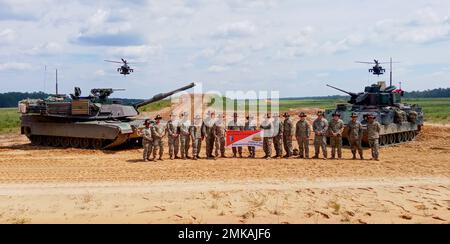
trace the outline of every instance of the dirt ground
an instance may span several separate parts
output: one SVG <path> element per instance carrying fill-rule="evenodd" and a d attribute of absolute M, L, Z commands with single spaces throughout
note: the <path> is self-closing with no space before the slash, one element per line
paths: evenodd
<path fill-rule="evenodd" d="M 401 145 L 382 149 L 380 162 L 343 160 L 332 161 L 289 159 L 272 160 L 252 159 L 230 159 L 190 161 L 179 160 L 150 163 L 141 162 L 142 149 L 130 149 L 119 151 L 105 151 L 41 148 L 31 146 L 25 137 L 17 135 L 0 136 L 0 223 L 357 223 L 450 223 L 450 126 L 427 125 L 416 141 Z M 350 152 L 346 149 L 343 157 L 350 158 Z M 257 154 L 262 157 L 262 150 Z"/>

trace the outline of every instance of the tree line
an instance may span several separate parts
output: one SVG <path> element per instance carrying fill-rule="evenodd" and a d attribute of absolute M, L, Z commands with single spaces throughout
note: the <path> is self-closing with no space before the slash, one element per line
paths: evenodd
<path fill-rule="evenodd" d="M 0 93 L 0 108 L 8 108 L 17 107 L 18 103 L 19 102 L 26 99 L 45 99 L 52 95 L 42 92 L 25 93 L 21 92 L 9 92 L 7 93 Z M 129 105 L 144 101 L 141 99 L 126 99 L 119 98 L 111 100 L 120 101 L 123 104 Z"/>
<path fill-rule="evenodd" d="M 26 99 L 45 99 L 51 95 L 41 92 L 28 93 L 16 92 L 9 92 L 7 93 L 0 93 L 0 108 L 16 107 L 19 101 Z M 428 90 L 422 91 L 414 91 L 405 93 L 405 98 L 450 98 L 450 88 L 439 88 L 437 89 Z M 286 98 L 282 100 L 286 100 L 293 99 L 291 100 L 306 99 L 339 99 L 346 98 L 343 96 L 328 96 L 324 97 L 319 97 L 297 98 Z M 132 104 L 143 101 L 138 99 L 112 99 L 115 100 L 120 100 L 124 104 Z"/>

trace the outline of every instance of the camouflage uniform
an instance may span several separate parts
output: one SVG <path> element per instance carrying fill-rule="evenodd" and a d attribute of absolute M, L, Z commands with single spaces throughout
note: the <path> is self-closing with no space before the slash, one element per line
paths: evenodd
<path fill-rule="evenodd" d="M 274 134 L 273 141 L 275 152 L 276 153 L 275 158 L 284 156 L 283 155 L 283 122 L 278 119 L 280 118 L 276 117 L 275 117 L 273 122 L 274 130 Z"/>
<path fill-rule="evenodd" d="M 195 123 L 189 129 L 192 141 L 192 153 L 194 160 L 198 159 L 200 154 L 203 136 L 202 131 L 202 124 L 201 122 L 197 123 L 193 122 Z"/>
<path fill-rule="evenodd" d="M 178 125 L 175 125 L 173 120 L 170 120 L 167 125 L 168 142 L 169 150 L 169 154 L 171 159 L 173 158 L 177 158 L 178 156 L 180 139 L 179 134 L 179 129 Z"/>
<path fill-rule="evenodd" d="M 226 128 L 225 121 L 223 120 L 219 120 L 216 122 L 215 129 L 216 138 L 215 143 L 215 155 L 216 157 L 219 156 L 219 152 L 220 150 L 220 155 L 221 157 L 225 157 L 225 153 L 226 135 Z"/>
<path fill-rule="evenodd" d="M 294 128 L 295 130 L 292 120 L 288 117 L 287 117 L 284 122 L 283 125 L 283 143 L 286 153 L 285 157 L 288 157 L 286 158 L 293 156 L 293 145 Z"/>
<path fill-rule="evenodd" d="M 149 160 L 153 150 L 153 142 L 152 133 L 152 129 L 150 126 L 149 128 L 145 128 L 143 131 L 143 149 L 144 147 L 143 157 L 144 161 Z"/>
<path fill-rule="evenodd" d="M 311 133 L 311 127 L 309 123 L 305 120 L 306 121 L 299 121 L 296 125 L 296 136 L 299 147 L 299 153 L 301 158 L 309 158 L 309 140 Z"/>
<path fill-rule="evenodd" d="M 332 149 L 331 152 L 332 159 L 336 159 L 336 152 L 337 150 L 338 158 L 341 159 L 342 157 L 342 135 L 345 127 L 344 122 L 340 119 L 336 121 L 333 119 L 329 122 L 329 126 L 330 144 Z M 333 133 L 338 135 L 334 136 Z"/>
<path fill-rule="evenodd" d="M 216 138 L 215 131 L 215 120 L 209 117 L 203 122 L 202 131 L 203 135 L 205 135 L 206 139 L 206 154 L 207 158 L 214 158 L 213 154 L 214 146 Z"/>
<path fill-rule="evenodd" d="M 314 142 L 315 148 L 315 158 L 318 158 L 320 153 L 320 149 L 322 148 L 322 153 L 323 151 L 324 158 L 327 158 L 327 139 L 326 134 L 328 130 L 328 123 L 326 119 L 322 118 L 323 119 L 316 119 L 313 124 L 313 130 L 315 134 L 315 138 Z"/>
<path fill-rule="evenodd" d="M 356 122 L 350 121 L 348 125 L 347 126 L 348 136 L 349 142 L 353 156 L 353 159 L 356 159 L 356 153 L 358 152 L 360 156 L 361 159 L 363 159 L 363 152 L 362 143 L 363 131 L 361 123 L 357 121 Z"/>
<path fill-rule="evenodd" d="M 164 125 L 160 124 L 155 124 L 152 128 L 152 134 L 154 143 L 153 144 L 153 159 L 155 159 L 159 148 L 159 159 L 161 160 L 163 156 L 164 150 L 164 146 L 163 139 L 165 135 L 166 129 L 166 128 Z"/>
<path fill-rule="evenodd" d="M 244 130 L 249 131 L 253 131 L 257 130 L 257 128 L 253 121 L 249 120 L 245 123 Z M 254 147 L 250 147 L 249 145 L 248 150 L 250 155 L 248 156 L 251 158 L 255 158 L 256 156 L 256 148 Z"/>
<path fill-rule="evenodd" d="M 371 149 L 372 154 L 372 158 L 375 160 L 379 160 L 379 140 L 380 136 L 381 126 L 377 121 L 372 121 L 374 122 L 368 122 L 367 125 L 367 129 L 369 145 Z"/>
<path fill-rule="evenodd" d="M 228 125 L 228 130 L 235 131 L 241 131 L 243 128 L 239 123 L 237 120 L 232 120 Z M 239 154 L 239 155 L 242 159 L 243 148 L 241 147 L 232 147 L 233 155 L 235 158 L 237 155 L 238 152 Z"/>
<path fill-rule="evenodd" d="M 265 131 L 264 132 L 263 147 L 265 155 L 265 158 L 269 159 L 271 157 L 272 153 L 272 149 L 273 131 L 273 124 L 268 117 L 261 123 L 260 128 Z"/>
<path fill-rule="evenodd" d="M 189 158 L 190 139 L 190 135 L 189 128 L 190 130 L 190 125 L 189 121 L 185 120 L 181 122 L 180 122 L 179 126 L 180 130 L 180 144 L 181 158 L 184 159 Z"/>

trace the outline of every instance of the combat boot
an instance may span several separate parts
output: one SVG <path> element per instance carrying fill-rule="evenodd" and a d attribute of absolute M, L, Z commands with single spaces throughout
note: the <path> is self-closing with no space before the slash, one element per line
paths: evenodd
<path fill-rule="evenodd" d="M 351 159 L 356 160 L 357 159 L 356 154 L 353 154 L 353 158 Z"/>
<path fill-rule="evenodd" d="M 360 155 L 360 159 L 363 160 L 364 160 L 364 156 L 362 155 Z"/>
<path fill-rule="evenodd" d="M 319 159 L 319 156 L 318 155 L 314 155 L 316 156 L 312 157 L 312 159 Z"/>

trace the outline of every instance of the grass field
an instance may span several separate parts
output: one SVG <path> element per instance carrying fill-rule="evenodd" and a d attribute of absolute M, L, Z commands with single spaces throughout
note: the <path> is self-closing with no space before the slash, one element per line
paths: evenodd
<path fill-rule="evenodd" d="M 415 99 L 404 99 L 403 102 L 409 104 L 417 104 L 421 106 L 425 114 L 425 121 L 431 123 L 435 123 L 450 124 L 450 98 L 419 98 Z M 288 111 L 289 109 L 302 108 L 311 108 L 311 107 L 323 109 L 332 109 L 336 107 L 336 104 L 346 103 L 346 100 L 326 99 L 312 100 L 306 99 L 304 100 L 284 100 L 280 101 L 280 111 Z"/>
<path fill-rule="evenodd" d="M 9 133 L 14 133 L 19 131 L 20 123 L 20 118 L 19 113 L 18 113 L 16 108 L 0 108 L 0 134 Z"/>
<path fill-rule="evenodd" d="M 422 98 L 418 99 L 405 99 L 404 102 L 410 104 L 418 104 L 423 107 L 426 122 L 433 123 L 450 124 L 450 98 L 441 98 L 427 99 Z M 280 101 L 280 111 L 286 111 L 290 109 L 301 108 L 311 108 L 330 109 L 335 108 L 337 104 L 346 102 L 345 100 L 327 99 L 320 99 L 316 100 L 308 99 L 303 99 L 301 100 L 284 100 Z M 19 133 L 20 118 L 16 108 L 0 108 L 0 134 L 11 133 Z M 156 111 L 170 106 L 170 100 L 164 100 L 141 108 L 141 112 L 147 112 Z"/>
<path fill-rule="evenodd" d="M 404 102 L 410 104 L 417 104 L 422 106 L 425 116 L 426 121 L 432 123 L 441 123 L 450 124 L 450 98 L 438 98 L 430 99 L 423 98 L 419 99 L 405 99 Z"/>
<path fill-rule="evenodd" d="M 171 100 L 163 100 L 158 102 L 157 102 L 143 107 L 138 110 L 141 112 L 148 112 L 157 111 L 167 107 L 170 107 L 171 105 Z"/>

